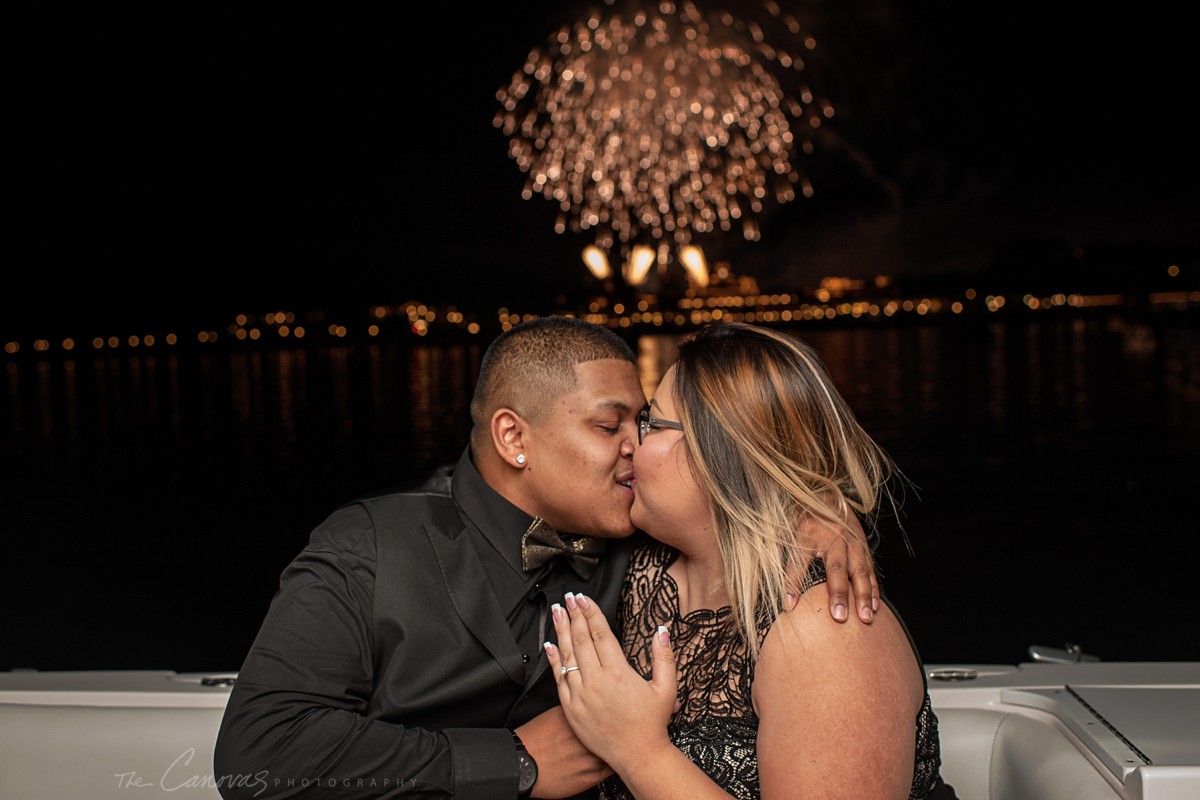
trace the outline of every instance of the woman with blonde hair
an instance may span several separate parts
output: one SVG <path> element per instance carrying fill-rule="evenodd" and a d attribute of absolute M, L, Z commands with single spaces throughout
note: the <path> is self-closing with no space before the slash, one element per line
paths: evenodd
<path fill-rule="evenodd" d="M 886 598 L 872 625 L 844 626 L 832 620 L 821 592 L 806 591 L 825 580 L 823 563 L 799 545 L 792 531 L 808 517 L 843 526 L 851 513 L 870 518 L 888 498 L 888 483 L 896 472 L 889 457 L 860 426 L 812 349 L 793 337 L 745 324 L 720 324 L 704 329 L 685 342 L 640 419 L 631 519 L 650 536 L 636 546 L 619 603 L 618 640 L 591 598 L 570 594 L 553 611 L 558 645 L 546 644 L 566 718 L 582 742 L 617 772 L 600 786 L 606 798 L 954 798 L 954 790 L 941 780 L 937 720 L 931 707 L 919 654 L 903 622 Z"/>

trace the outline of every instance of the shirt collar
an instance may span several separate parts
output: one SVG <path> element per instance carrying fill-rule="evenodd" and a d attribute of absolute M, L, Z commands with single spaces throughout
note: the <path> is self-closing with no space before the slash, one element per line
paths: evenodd
<path fill-rule="evenodd" d="M 534 517 L 518 508 L 488 485 L 473 464 L 468 446 L 456 464 L 452 486 L 452 496 L 466 517 L 512 569 L 521 576 L 526 576 L 521 563 L 521 539 L 533 521 Z"/>

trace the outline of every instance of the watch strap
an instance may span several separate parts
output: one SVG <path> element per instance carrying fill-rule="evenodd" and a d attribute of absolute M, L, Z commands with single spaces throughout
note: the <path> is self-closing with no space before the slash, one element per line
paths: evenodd
<path fill-rule="evenodd" d="M 518 798 L 526 798 L 530 797 L 533 787 L 536 783 L 538 774 L 537 764 L 516 732 L 512 731 L 513 738 L 518 758 Z"/>

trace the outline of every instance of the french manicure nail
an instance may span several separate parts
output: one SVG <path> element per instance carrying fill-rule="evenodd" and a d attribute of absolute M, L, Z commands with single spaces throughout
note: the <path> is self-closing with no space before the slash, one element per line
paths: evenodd
<path fill-rule="evenodd" d="M 565 594 L 565 598 L 566 604 L 568 609 L 572 610 L 576 610 L 576 603 L 575 598 L 573 593 L 568 592 Z"/>
<path fill-rule="evenodd" d="M 551 608 L 552 612 L 552 616 L 555 622 L 560 622 L 564 621 L 564 612 L 562 606 L 557 603 L 553 603 Z"/>
<path fill-rule="evenodd" d="M 581 594 L 576 594 L 575 599 L 578 605 L 582 608 L 586 609 L 590 607 L 590 601 L 585 595 Z"/>

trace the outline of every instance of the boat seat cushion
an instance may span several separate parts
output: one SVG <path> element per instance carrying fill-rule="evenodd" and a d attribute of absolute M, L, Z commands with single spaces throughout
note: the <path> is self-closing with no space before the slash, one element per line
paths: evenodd
<path fill-rule="evenodd" d="M 994 710 L 941 708 L 937 710 L 942 756 L 942 774 L 961 800 L 1119 800 L 1120 796 L 1049 716 L 1044 720 L 1025 715 Z"/>

